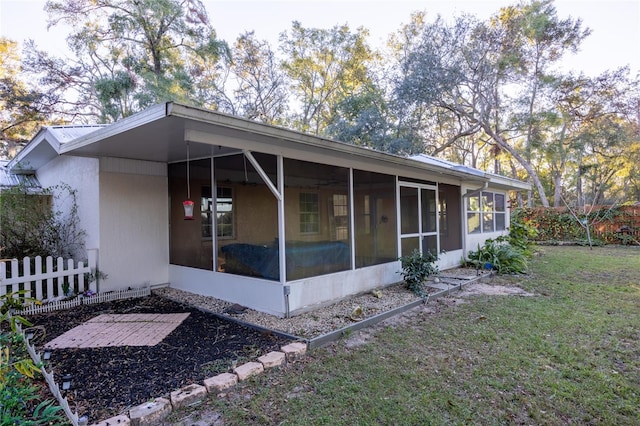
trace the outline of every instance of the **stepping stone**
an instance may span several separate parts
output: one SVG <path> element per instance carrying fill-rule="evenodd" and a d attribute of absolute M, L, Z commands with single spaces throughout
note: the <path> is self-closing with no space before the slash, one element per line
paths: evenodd
<path fill-rule="evenodd" d="M 155 398 L 154 400 L 132 408 L 129 413 L 132 426 L 154 426 L 162 423 L 163 420 L 171 413 L 172 409 L 171 402 L 165 398 Z"/>
<path fill-rule="evenodd" d="M 192 384 L 175 391 L 171 392 L 170 396 L 173 409 L 177 409 L 181 407 L 192 405 L 200 402 L 204 400 L 207 396 L 207 391 L 206 387 L 198 384 Z"/>
<path fill-rule="evenodd" d="M 263 365 L 265 369 L 270 368 L 278 367 L 284 364 L 286 360 L 286 356 L 285 353 L 277 351 L 272 351 L 267 354 L 262 356 L 257 359 Z"/>
<path fill-rule="evenodd" d="M 219 375 L 205 379 L 204 384 L 207 390 L 210 394 L 215 392 L 216 393 L 221 392 L 236 385 L 238 382 L 238 376 L 234 374 L 230 373 L 221 373 Z"/>
<path fill-rule="evenodd" d="M 280 348 L 285 354 L 287 362 L 290 362 L 300 358 L 306 353 L 307 347 L 306 343 L 300 342 L 295 342 L 284 346 Z"/>
<path fill-rule="evenodd" d="M 240 381 L 246 380 L 248 378 L 252 376 L 263 372 L 264 368 L 262 364 L 258 362 L 249 362 L 235 368 L 234 371 Z"/>

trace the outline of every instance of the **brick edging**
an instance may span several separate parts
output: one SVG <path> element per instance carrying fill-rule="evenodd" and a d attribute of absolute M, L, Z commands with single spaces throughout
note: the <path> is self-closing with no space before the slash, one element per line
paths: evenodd
<path fill-rule="evenodd" d="M 288 362 L 292 362 L 299 359 L 307 353 L 307 344 L 303 342 L 294 342 L 281 347 L 279 351 L 272 351 L 258 358 L 257 362 L 253 361 L 235 367 L 232 373 L 224 373 L 205 379 L 202 384 L 192 384 L 171 392 L 169 399 L 160 397 L 130 409 L 128 415 L 119 415 L 94 424 L 91 426 L 106 426 L 110 425 L 129 426 L 153 426 L 170 415 L 172 411 L 182 407 L 196 404 L 207 398 L 218 394 L 253 376 L 261 373 L 268 369 L 281 366 Z"/>

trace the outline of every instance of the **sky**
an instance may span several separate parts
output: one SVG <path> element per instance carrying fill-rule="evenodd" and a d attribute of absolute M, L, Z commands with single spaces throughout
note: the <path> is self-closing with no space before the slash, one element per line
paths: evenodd
<path fill-rule="evenodd" d="M 492 0 L 303 0 L 203 0 L 214 28 L 219 38 L 231 43 L 244 31 L 254 31 L 258 39 L 267 39 L 275 50 L 278 43 L 278 34 L 291 28 L 292 21 L 299 21 L 305 28 L 328 28 L 347 23 L 352 30 L 362 26 L 370 31 L 369 43 L 374 46 L 382 45 L 389 35 L 410 21 L 411 12 L 426 11 L 428 21 L 439 15 L 448 18 L 464 13 L 470 13 L 481 19 L 486 19 L 496 13 L 501 7 L 516 4 L 517 0 L 508 1 Z M 584 26 L 589 27 L 593 32 L 582 44 L 581 51 L 564 59 L 562 67 L 565 71 L 581 72 L 593 77 L 605 71 L 629 65 L 633 77 L 640 71 L 640 0 L 556 0 L 554 4 L 560 18 L 581 18 Z M 43 9 L 45 0 L 0 0 L 0 35 L 21 43 L 27 39 L 33 39 L 38 47 L 58 56 L 68 55 L 64 39 L 66 35 L 65 29 L 56 27 L 47 30 L 47 17 Z"/>

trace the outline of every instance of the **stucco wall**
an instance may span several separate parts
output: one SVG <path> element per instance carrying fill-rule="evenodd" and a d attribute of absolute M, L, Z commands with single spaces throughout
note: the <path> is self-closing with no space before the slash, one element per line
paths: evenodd
<path fill-rule="evenodd" d="M 101 291 L 168 283 L 169 244 L 168 227 L 168 193 L 166 171 L 166 166 L 146 167 L 131 162 L 120 168 L 117 160 L 112 160 L 101 164 L 100 181 L 100 270 L 109 275 L 107 279 L 101 283 Z M 150 174 L 118 173 L 110 170 L 127 170 L 143 172 Z"/>
<path fill-rule="evenodd" d="M 81 228 L 86 232 L 85 245 L 86 249 L 99 248 L 100 243 L 99 214 L 99 187 L 98 183 L 99 165 L 99 160 L 94 158 L 79 157 L 62 155 L 54 159 L 39 169 L 36 174 L 42 186 L 47 187 L 63 184 L 67 184 L 76 191 L 76 200 Z M 61 200 L 54 207 L 66 214 L 71 206 L 70 200 Z M 87 254 L 79 253 L 79 258 L 84 258 Z"/>

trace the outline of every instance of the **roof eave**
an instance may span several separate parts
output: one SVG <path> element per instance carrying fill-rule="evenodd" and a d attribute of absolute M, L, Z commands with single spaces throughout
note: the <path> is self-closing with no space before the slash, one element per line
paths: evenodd
<path fill-rule="evenodd" d="M 47 126 L 42 126 L 32 139 L 5 167 L 13 173 L 20 173 L 31 172 L 37 169 L 39 164 L 43 164 L 58 156 L 60 151 L 60 142 L 52 135 Z M 41 158 L 36 161 L 30 162 L 28 158 L 37 156 Z"/>
<path fill-rule="evenodd" d="M 391 163 L 400 167 L 409 168 L 450 176 L 466 181 L 479 182 L 489 181 L 488 177 L 456 170 L 435 166 L 402 156 L 382 152 L 299 132 L 216 112 L 175 103 L 168 103 L 167 108 L 167 115 L 225 127 L 272 138 L 293 142 L 297 144 L 323 148 L 343 155 L 347 155 Z"/>
<path fill-rule="evenodd" d="M 63 145 L 60 149 L 60 154 L 67 153 L 79 148 L 89 145 L 98 141 L 127 131 L 137 127 L 160 119 L 167 116 L 167 109 L 170 103 L 158 104 L 124 119 L 80 137 Z"/>

